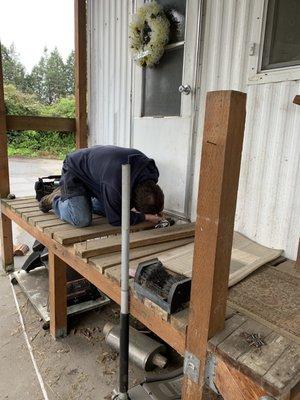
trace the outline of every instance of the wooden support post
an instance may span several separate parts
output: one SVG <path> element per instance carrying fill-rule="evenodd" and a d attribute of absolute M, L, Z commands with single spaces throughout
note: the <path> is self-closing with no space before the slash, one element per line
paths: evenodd
<path fill-rule="evenodd" d="M 74 0 L 75 28 L 75 90 L 76 112 L 76 146 L 78 149 L 87 147 L 87 45 L 86 22 L 86 0 Z"/>
<path fill-rule="evenodd" d="M 67 303 L 66 280 L 66 272 L 67 264 L 63 261 L 56 255 L 53 252 L 49 251 L 49 286 L 50 308 L 50 332 L 53 337 L 57 338 L 66 336 L 67 332 Z"/>
<path fill-rule="evenodd" d="M 4 98 L 3 75 L 2 65 L 1 44 L 0 45 L 0 198 L 6 198 L 10 191 L 9 178 L 8 158 L 7 147 L 7 138 L 6 115 L 5 105 Z M 13 268 L 13 249 L 12 228 L 12 224 L 10 220 L 5 215 L 1 213 L 1 264 L 5 271 L 11 271 Z"/>
<path fill-rule="evenodd" d="M 228 287 L 229 272 L 237 194 L 242 148 L 246 106 L 246 94 L 233 91 L 220 91 L 207 93 L 206 109 L 199 184 L 194 256 L 190 307 L 185 359 L 185 376 L 183 388 L 183 400 L 203 399 L 203 391 L 207 344 L 208 340 L 218 331 L 223 329 L 224 325 Z"/>

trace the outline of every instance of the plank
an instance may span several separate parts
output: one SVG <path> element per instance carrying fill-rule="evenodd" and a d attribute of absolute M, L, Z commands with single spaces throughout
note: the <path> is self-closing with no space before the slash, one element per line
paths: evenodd
<path fill-rule="evenodd" d="M 58 226 L 65 225 L 69 227 L 72 227 L 72 225 L 61 220 L 57 218 L 56 219 L 48 221 L 44 221 L 38 222 L 36 224 L 37 228 L 42 231 L 46 228 L 49 227 L 54 227 Z"/>
<path fill-rule="evenodd" d="M 31 202 L 35 200 L 35 197 L 33 196 L 26 196 L 22 197 L 19 198 L 17 197 L 14 199 L 2 199 L 2 201 L 6 203 L 9 207 L 11 204 L 15 204 L 22 203 Z"/>
<path fill-rule="evenodd" d="M 6 114 L 4 98 L 3 76 L 1 48 L 0 49 L 0 198 L 6 198 L 10 191 L 9 172 L 7 146 L 7 137 Z M 12 226 L 10 219 L 1 212 L 0 230 L 1 250 L 1 264 L 5 271 L 10 271 L 13 267 L 13 249 Z"/>
<path fill-rule="evenodd" d="M 170 322 L 173 327 L 174 325 L 174 328 L 185 333 L 187 328 L 188 322 L 189 308 L 185 308 L 185 309 L 171 315 L 170 318 Z"/>
<path fill-rule="evenodd" d="M 28 223 L 33 224 L 31 225 L 36 225 L 36 223 L 44 221 L 48 221 L 57 220 L 57 216 L 55 214 L 49 213 L 45 214 L 44 212 L 44 215 L 32 216 L 27 219 Z"/>
<path fill-rule="evenodd" d="M 31 206 L 31 207 L 20 209 L 19 212 L 15 211 L 16 212 L 22 216 L 23 218 L 23 215 L 29 213 L 29 212 L 40 211 L 39 207 L 37 206 Z"/>
<path fill-rule="evenodd" d="M 66 336 L 67 332 L 67 300 L 66 277 L 66 270 L 68 266 L 67 264 L 51 251 L 49 251 L 49 286 L 50 308 L 50 332 L 53 337 L 57 338 Z"/>
<path fill-rule="evenodd" d="M 225 325 L 223 330 L 219 332 L 215 335 L 209 340 L 208 347 L 210 351 L 215 351 L 218 346 L 228 337 L 246 322 L 247 318 L 244 316 L 239 314 L 235 314 L 234 316 L 225 321 Z"/>
<path fill-rule="evenodd" d="M 29 211 L 24 212 L 21 214 L 23 219 L 25 219 L 27 222 L 30 217 L 32 217 L 41 216 L 45 214 L 42 211 L 38 210 L 35 211 L 31 211 L 27 212 Z"/>
<path fill-rule="evenodd" d="M 75 0 L 74 3 L 75 31 L 75 96 L 76 118 L 76 149 L 87 147 L 87 35 L 86 28 L 87 24 L 86 19 L 86 0 Z"/>
<path fill-rule="evenodd" d="M 185 272 L 184 264 L 185 260 L 184 257 L 189 254 L 189 250 L 191 245 L 193 246 L 193 243 L 190 243 L 183 246 L 179 246 L 173 247 L 169 250 L 165 249 L 160 252 L 156 251 L 155 253 L 151 252 L 151 254 L 144 257 L 133 259 L 129 263 L 130 275 L 134 276 L 136 270 L 139 264 L 140 263 L 148 260 L 152 258 L 158 258 L 167 268 L 167 260 L 171 259 L 178 257 L 179 259 L 181 255 L 181 257 L 183 265 L 181 266 L 181 270 Z M 120 283 L 120 271 L 121 267 L 122 266 L 118 265 L 105 271 L 105 275 L 116 281 Z M 149 246 L 145 246 L 146 248 Z"/>
<path fill-rule="evenodd" d="M 135 232 L 130 235 L 130 248 L 135 248 L 152 244 L 185 238 L 194 236 L 194 224 L 186 224 L 182 225 L 175 225 L 170 227 L 154 230 Z M 83 244 L 79 243 L 74 245 L 76 254 L 83 258 L 87 258 L 103 254 L 106 254 L 119 251 L 121 250 L 121 237 L 119 234 L 118 236 L 92 240 Z"/>
<path fill-rule="evenodd" d="M 265 390 L 255 383 L 248 377 L 224 361 L 218 358 L 215 373 L 215 384 L 218 389 L 224 400 L 249 400 L 258 399 L 267 394 Z"/>
<path fill-rule="evenodd" d="M 155 244 L 133 249 L 130 252 L 129 256 L 131 261 L 137 259 L 147 256 L 154 255 L 156 258 L 157 253 L 185 245 L 192 242 L 194 238 L 187 238 L 174 241 Z M 119 265 L 121 262 L 121 252 L 115 252 L 117 253 L 106 254 L 96 257 L 92 257 L 88 259 L 90 263 L 98 267 L 102 274 L 108 268 L 115 266 L 118 266 L 117 269 L 120 269 Z"/>
<path fill-rule="evenodd" d="M 265 346 L 262 346 L 259 350 L 255 347 L 250 351 L 242 355 L 238 359 L 238 363 L 240 363 L 255 371 L 255 373 L 262 376 L 267 373 L 267 372 L 288 347 L 291 341 L 272 331 L 269 335 L 264 338 Z"/>
<path fill-rule="evenodd" d="M 236 361 L 243 355 L 245 359 L 247 354 L 251 352 L 253 348 L 247 341 L 244 334 L 259 334 L 263 340 L 272 332 L 270 328 L 264 326 L 251 319 L 247 319 L 245 323 L 240 326 L 230 335 L 223 341 L 217 346 L 219 352 L 228 356 L 232 360 Z"/>
<path fill-rule="evenodd" d="M 191 292 L 189 325 L 187 332 L 186 350 L 198 358 L 200 365 L 200 376 L 197 383 L 187 377 L 184 378 L 183 389 L 183 400 L 203 399 L 204 378 L 208 340 L 216 333 L 224 328 L 230 264 L 233 236 L 234 223 L 244 130 L 246 110 L 246 93 L 231 91 L 219 91 L 207 93 L 201 161 L 199 189 L 198 194 L 197 217 L 195 237 L 195 245 Z"/>
<path fill-rule="evenodd" d="M 28 130 L 49 131 L 68 132 L 75 132 L 76 127 L 74 118 L 52 117 L 30 116 L 21 116 L 9 115 L 6 117 L 7 125 L 7 129 L 16 131 L 21 130 Z"/>
<path fill-rule="evenodd" d="M 45 227 L 42 230 L 43 232 L 52 238 L 55 233 L 58 232 L 65 231 L 69 231 L 71 227 L 71 225 L 67 223 L 65 223 L 65 224 L 53 226 Z"/>
<path fill-rule="evenodd" d="M 13 210 L 17 210 L 26 208 L 36 206 L 38 207 L 38 202 L 36 200 L 32 200 L 30 201 L 26 201 L 22 202 L 12 203 L 10 204 L 10 208 Z"/>
<path fill-rule="evenodd" d="M 104 217 L 100 223 L 88 227 L 82 228 L 77 228 L 69 231 L 65 231 L 59 232 L 53 235 L 53 238 L 58 242 L 65 245 L 73 244 L 78 242 L 82 242 L 86 240 L 107 236 L 116 234 L 120 234 L 120 227 L 113 226 L 107 222 L 107 221 Z M 131 229 L 132 232 L 146 229 L 152 229 L 154 225 L 148 222 L 144 222 L 137 225 L 132 226 Z"/>
<path fill-rule="evenodd" d="M 54 233 L 65 229 L 60 227 L 65 227 L 67 231 L 80 229 L 82 228 L 77 228 L 66 222 L 58 218 L 48 221 L 41 221 L 36 223 L 36 225 L 40 230 L 44 231 L 47 229 L 47 233 L 51 236 L 51 238 Z M 95 214 L 93 214 L 92 219 L 92 223 L 93 223 L 99 220 L 103 219 L 103 217 Z M 52 230 L 48 229 L 49 228 L 53 228 Z"/>
<path fill-rule="evenodd" d="M 300 346 L 295 344 L 290 344 L 278 359 L 263 377 L 274 386 L 280 390 L 286 390 L 290 389 L 298 383 L 300 378 Z"/>

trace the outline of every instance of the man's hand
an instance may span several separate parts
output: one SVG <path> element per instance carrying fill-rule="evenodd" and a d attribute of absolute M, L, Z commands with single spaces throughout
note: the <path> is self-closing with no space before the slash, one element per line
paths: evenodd
<path fill-rule="evenodd" d="M 145 214 L 145 220 L 150 222 L 154 224 L 155 225 L 159 223 L 159 221 L 163 218 L 159 215 Z"/>

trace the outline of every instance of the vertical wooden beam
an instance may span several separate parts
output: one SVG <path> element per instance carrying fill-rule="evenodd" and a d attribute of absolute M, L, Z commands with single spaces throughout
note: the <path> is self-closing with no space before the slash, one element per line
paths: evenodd
<path fill-rule="evenodd" d="M 3 72 L 2 65 L 1 42 L 0 45 L 0 198 L 6 198 L 10 191 L 7 146 L 6 112 L 5 108 L 4 95 Z M 4 270 L 8 272 L 12 269 L 13 263 L 13 250 L 12 227 L 12 223 L 5 215 L 1 213 L 1 224 L 0 228 L 1 232 L 1 263 Z"/>
<path fill-rule="evenodd" d="M 196 226 L 191 296 L 185 360 L 187 367 L 183 388 L 183 400 L 189 400 L 202 399 L 203 391 L 207 341 L 218 331 L 223 329 L 224 325 L 228 287 L 229 272 L 237 194 L 242 148 L 246 106 L 246 94 L 233 91 L 220 91 L 207 93 L 206 109 L 202 150 Z M 199 374 L 194 375 L 188 371 L 197 370 L 197 363 L 199 367 Z"/>
<path fill-rule="evenodd" d="M 78 149 L 87 147 L 87 55 L 86 10 L 86 0 L 74 0 L 75 30 L 75 92 L 76 114 L 76 146 Z"/>
<path fill-rule="evenodd" d="M 53 337 L 57 338 L 66 336 L 67 332 L 67 303 L 66 280 L 66 272 L 67 264 L 52 252 L 49 251 L 49 286 L 50 308 L 50 332 Z"/>

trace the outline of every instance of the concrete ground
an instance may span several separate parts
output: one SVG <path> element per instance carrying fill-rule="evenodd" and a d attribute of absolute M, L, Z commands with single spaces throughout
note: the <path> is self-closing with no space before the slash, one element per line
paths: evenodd
<path fill-rule="evenodd" d="M 114 304 L 109 305 L 102 309 L 72 318 L 70 322 L 70 333 L 66 338 L 58 341 L 53 340 L 48 331 L 43 330 L 41 320 L 18 286 L 12 286 L 7 275 L 2 272 L 0 278 L 0 399 L 19 400 L 37 400 L 44 399 L 73 400 L 77 399 L 86 400 L 100 400 L 109 399 L 112 390 L 116 387 L 117 379 L 117 355 L 105 345 L 102 329 L 106 321 L 117 322 L 118 316 L 118 306 Z M 18 196 L 24 196 L 33 194 L 33 187 L 36 177 L 59 173 L 62 161 L 46 160 L 10 159 L 11 192 Z M 33 239 L 18 227 L 14 226 L 14 243 L 24 243 L 32 245 Z M 13 290 L 15 291 L 17 301 L 24 321 L 25 329 L 36 365 L 35 370 L 19 318 L 16 305 L 14 301 Z M 142 378 L 143 372 L 130 365 L 131 384 L 138 382 Z M 24 263 L 23 257 L 14 257 L 18 268 Z M 37 379 L 40 373 L 40 381 Z"/>

